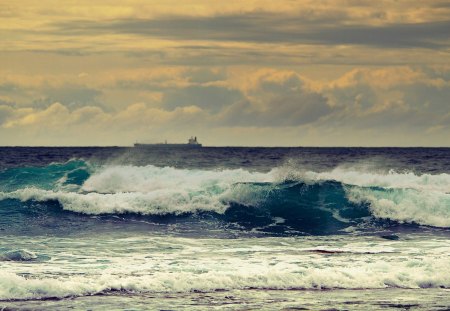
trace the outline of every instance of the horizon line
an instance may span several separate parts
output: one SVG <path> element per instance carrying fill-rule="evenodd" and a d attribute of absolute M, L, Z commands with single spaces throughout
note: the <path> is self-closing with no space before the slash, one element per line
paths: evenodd
<path fill-rule="evenodd" d="M 215 145 L 205 146 L 204 145 L 197 149 L 207 148 L 450 148 L 450 146 L 423 146 L 419 145 L 401 146 L 388 145 L 382 146 L 357 146 L 353 145 L 345 146 L 311 146 L 313 145 L 305 146 L 266 146 L 256 145 L 258 146 L 235 145 L 225 145 L 221 146 L 219 145 L 213 146 Z M 0 148 L 137 148 L 132 145 L 0 145 Z M 157 145 L 154 149 L 158 149 Z"/>

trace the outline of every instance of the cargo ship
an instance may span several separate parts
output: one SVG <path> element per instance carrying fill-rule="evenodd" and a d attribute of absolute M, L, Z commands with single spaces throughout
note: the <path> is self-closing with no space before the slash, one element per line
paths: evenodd
<path fill-rule="evenodd" d="M 188 142 L 184 144 L 180 143 L 167 143 L 167 140 L 163 143 L 148 144 L 140 143 L 136 143 L 135 142 L 134 147 L 143 148 L 155 148 L 153 147 L 162 148 L 201 148 L 202 144 L 198 142 L 196 135 L 195 137 L 193 137 L 189 138 Z"/>

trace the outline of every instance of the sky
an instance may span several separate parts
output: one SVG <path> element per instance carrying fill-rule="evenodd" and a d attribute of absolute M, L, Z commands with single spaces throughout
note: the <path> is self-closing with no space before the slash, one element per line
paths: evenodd
<path fill-rule="evenodd" d="M 154 1 L 122 0 L 118 1 L 0 0 L 0 145 L 54 146 L 131 145 L 135 142 L 186 142 L 190 136 L 197 136 L 200 142 L 208 146 L 450 146 L 450 1 L 437 0 L 417 1 L 302 0 Z"/>

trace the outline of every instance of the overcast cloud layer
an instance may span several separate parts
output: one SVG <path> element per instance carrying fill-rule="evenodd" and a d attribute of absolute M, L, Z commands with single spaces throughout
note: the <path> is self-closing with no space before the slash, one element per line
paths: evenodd
<path fill-rule="evenodd" d="M 224 3 L 205 1 L 127 1 L 98 4 L 87 1 L 61 5 L 56 1 L 20 1 L 0 4 L 0 145 L 130 145 L 136 141 L 159 142 L 165 140 L 181 142 L 195 134 L 205 145 L 362 146 L 450 146 L 450 1 L 429 1 L 415 4 L 410 1 L 381 1 L 373 3 L 366 1 L 230 1 Z"/>

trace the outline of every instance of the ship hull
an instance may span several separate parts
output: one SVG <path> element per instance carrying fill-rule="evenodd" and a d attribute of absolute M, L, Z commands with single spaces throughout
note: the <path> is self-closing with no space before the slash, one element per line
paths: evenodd
<path fill-rule="evenodd" d="M 201 148 L 202 146 L 202 144 L 140 144 L 136 143 L 135 145 L 134 143 L 134 147 L 139 148 L 190 148 Z"/>

